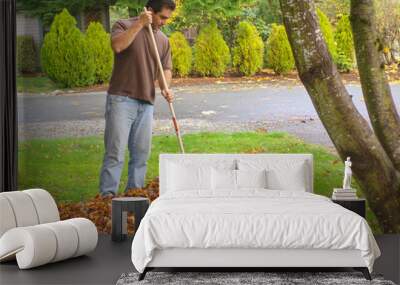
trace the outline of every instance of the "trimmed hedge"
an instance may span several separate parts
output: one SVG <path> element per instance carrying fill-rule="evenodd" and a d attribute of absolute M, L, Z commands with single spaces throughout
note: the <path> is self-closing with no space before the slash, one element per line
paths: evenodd
<path fill-rule="evenodd" d="M 350 20 L 348 15 L 344 15 L 339 19 L 334 36 L 335 40 L 337 44 L 337 50 L 338 54 L 337 63 L 339 70 L 343 71 L 347 71 L 351 70 L 354 65 L 355 61 L 355 53 L 351 25 Z"/>
<path fill-rule="evenodd" d="M 88 27 L 86 34 L 86 38 L 91 52 L 93 57 L 95 68 L 95 83 L 101 83 L 108 82 L 111 76 L 113 65 L 114 54 L 111 46 L 110 39 L 110 35 L 106 32 L 101 24 L 97 22 L 91 22 Z"/>
<path fill-rule="evenodd" d="M 173 71 L 175 75 L 182 77 L 186 76 L 190 73 L 192 65 L 192 50 L 189 44 L 184 36 L 182 32 L 173 32 L 169 39 L 172 51 Z"/>
<path fill-rule="evenodd" d="M 65 88 L 92 85 L 95 81 L 95 65 L 93 55 L 85 37 L 76 26 L 76 21 L 74 17 L 70 15 L 65 8 L 60 14 L 56 15 L 52 24 L 49 32 L 46 34 L 41 51 L 42 68 L 52 80 L 59 83 Z"/>
<path fill-rule="evenodd" d="M 282 25 L 273 24 L 271 33 L 267 41 L 267 58 L 268 66 L 273 69 L 275 73 L 279 74 L 283 74 L 295 68 L 295 63 L 293 55 L 289 41 L 286 32 L 285 27 Z"/>
<path fill-rule="evenodd" d="M 22 74 L 27 73 L 34 73 L 37 69 L 37 54 L 35 45 L 33 37 L 28 35 L 17 36 L 16 43 L 17 47 L 16 48 L 16 58 L 17 72 Z"/>
<path fill-rule="evenodd" d="M 233 66 L 237 68 L 238 72 L 247 76 L 253 75 L 262 68 L 263 64 L 264 48 L 264 44 L 255 26 L 248 22 L 244 21 L 238 24 L 236 29 L 236 33 L 235 46 L 233 49 Z"/>
<path fill-rule="evenodd" d="M 194 49 L 194 70 L 203 76 L 213 76 L 217 77 L 223 75 L 230 61 L 230 54 L 228 46 L 224 40 L 220 31 L 215 23 L 211 23 L 202 29 L 200 33 L 195 42 Z"/>
<path fill-rule="evenodd" d="M 334 37 L 333 28 L 330 22 L 329 23 L 329 19 L 318 7 L 317 9 L 317 14 L 319 21 L 319 23 L 323 37 L 327 45 L 327 47 L 331 55 L 334 62 L 337 62 L 337 48 L 336 43 Z"/>

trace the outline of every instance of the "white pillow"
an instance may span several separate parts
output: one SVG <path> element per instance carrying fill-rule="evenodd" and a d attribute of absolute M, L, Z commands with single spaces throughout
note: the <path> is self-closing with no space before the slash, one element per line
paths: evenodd
<path fill-rule="evenodd" d="M 267 189 L 275 190 L 301 191 L 305 192 L 308 187 L 308 180 L 306 176 L 306 169 L 307 165 L 304 160 L 294 160 L 290 159 L 270 161 L 265 161 L 256 159 L 258 160 L 238 160 L 238 166 L 239 170 L 258 170 L 267 169 Z"/>
<path fill-rule="evenodd" d="M 236 172 L 236 170 L 224 169 L 220 169 L 212 168 L 212 189 L 215 191 L 222 190 L 233 191 L 237 189 Z"/>
<path fill-rule="evenodd" d="M 267 188 L 267 171 L 268 170 L 265 169 L 261 170 L 238 170 L 236 171 L 237 177 L 237 186 L 239 189 L 242 188 Z"/>
<path fill-rule="evenodd" d="M 289 164 L 287 168 L 282 169 L 278 168 L 270 169 L 267 173 L 268 187 L 269 189 L 280 190 L 299 191 L 306 192 L 307 183 L 305 167 L 305 163 L 304 161 L 300 163 L 298 162 Z"/>
<path fill-rule="evenodd" d="M 205 166 L 184 165 L 171 162 L 167 164 L 168 169 L 167 172 L 168 173 L 167 184 L 168 191 L 183 191 L 190 190 L 211 189 L 211 167 Z"/>

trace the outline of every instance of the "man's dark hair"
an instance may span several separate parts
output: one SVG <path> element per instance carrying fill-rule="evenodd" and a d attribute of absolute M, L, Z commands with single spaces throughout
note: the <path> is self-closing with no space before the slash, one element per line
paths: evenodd
<path fill-rule="evenodd" d="M 174 11 L 176 7 L 176 5 L 174 1 L 172 0 L 149 0 L 146 5 L 146 8 L 152 8 L 153 12 L 157 13 L 159 12 L 164 8 L 170 9 L 170 10 Z"/>

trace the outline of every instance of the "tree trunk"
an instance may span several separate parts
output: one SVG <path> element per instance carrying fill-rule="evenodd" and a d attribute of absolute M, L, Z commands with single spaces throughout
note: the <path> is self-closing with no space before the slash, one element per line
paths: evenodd
<path fill-rule="evenodd" d="M 390 52 L 393 63 L 396 64 L 398 63 L 398 60 L 395 55 L 396 54 L 396 50 L 392 49 L 391 48 Z"/>
<path fill-rule="evenodd" d="M 351 156 L 353 163 L 353 172 L 363 191 L 383 230 L 388 233 L 400 232 L 400 175 L 392 162 L 366 121 L 356 109 L 341 79 L 329 53 L 318 23 L 313 0 L 280 0 L 284 23 L 293 52 L 300 78 L 308 92 L 322 122 L 342 159 Z"/>
<path fill-rule="evenodd" d="M 386 152 L 395 165 L 398 171 L 400 168 L 400 118 L 397 112 L 391 93 L 390 87 L 386 79 L 385 68 L 380 56 L 382 52 L 383 47 L 376 28 L 374 5 L 373 0 L 351 0 L 351 14 L 350 18 L 353 31 L 356 56 L 364 98 L 374 131 Z M 384 54 L 390 64 L 392 62 L 390 51 Z"/>

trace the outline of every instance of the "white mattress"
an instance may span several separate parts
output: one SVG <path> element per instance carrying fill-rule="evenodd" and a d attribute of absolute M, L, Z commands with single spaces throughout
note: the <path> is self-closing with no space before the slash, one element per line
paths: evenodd
<path fill-rule="evenodd" d="M 328 198 L 305 192 L 248 189 L 234 192 L 218 197 L 204 195 L 200 197 L 197 191 L 191 191 L 166 193 L 153 202 L 141 223 L 134 238 L 132 246 L 132 261 L 136 269 L 141 273 L 154 257 L 155 250 L 174 248 L 194 248 L 202 249 L 217 248 L 276 249 L 312 249 L 359 250 L 366 266 L 372 271 L 374 260 L 381 254 L 367 222 L 362 217 L 331 202 Z"/>

